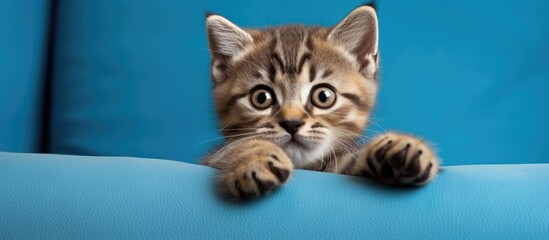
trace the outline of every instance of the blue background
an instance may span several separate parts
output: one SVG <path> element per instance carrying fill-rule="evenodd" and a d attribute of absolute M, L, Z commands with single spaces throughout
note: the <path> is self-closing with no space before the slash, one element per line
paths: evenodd
<path fill-rule="evenodd" d="M 116 155 L 163 158 L 194 162 L 220 141 L 210 93 L 209 64 L 204 19 L 205 10 L 216 12 L 244 27 L 260 27 L 290 23 L 334 25 L 363 1 L 328 2 L 310 1 L 141 1 L 137 4 L 129 0 L 59 0 L 56 5 L 54 40 L 51 111 L 45 117 L 50 120 L 46 151 L 58 153 L 93 155 Z M 418 0 L 414 1 L 379 1 L 381 68 L 381 90 L 368 135 L 386 130 L 398 130 L 425 137 L 436 145 L 445 164 L 546 162 L 549 146 L 548 136 L 549 50 L 549 3 L 543 0 L 482 2 L 470 0 L 456 2 Z M 33 98 L 8 95 L 14 102 L 2 107 L 34 112 L 35 108 L 19 105 Z M 4 142 L 0 147 L 7 151 L 25 149 Z M 20 130 L 5 136 L 10 139 L 21 134 Z M 3 123 L 0 130 L 11 129 L 13 125 Z M 1 93 L 12 91 L 2 87 Z M 41 59 L 39 54 L 30 60 Z M 13 62 L 14 67 L 23 63 Z"/>
<path fill-rule="evenodd" d="M 41 114 L 45 71 L 49 13 L 49 0 L 36 0 L 34 1 L 0 1 L 0 151 L 30 152 L 39 150 L 41 143 Z"/>

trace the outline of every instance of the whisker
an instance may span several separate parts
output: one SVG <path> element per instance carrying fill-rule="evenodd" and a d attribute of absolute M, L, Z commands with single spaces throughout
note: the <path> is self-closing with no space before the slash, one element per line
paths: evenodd
<path fill-rule="evenodd" d="M 385 133 L 386 131 L 386 129 L 384 128 L 379 124 L 375 122 L 370 119 L 368 119 L 368 122 L 370 122 L 381 128 Z"/>
<path fill-rule="evenodd" d="M 231 121 L 217 131 L 218 132 L 220 132 L 229 126 L 235 121 L 233 120 Z"/>
<path fill-rule="evenodd" d="M 217 138 L 213 138 L 211 139 L 205 140 L 196 144 L 192 145 L 191 148 L 193 148 L 199 145 L 209 142 L 217 140 L 224 139 L 224 137 L 215 137 Z"/>
<path fill-rule="evenodd" d="M 337 158 L 336 153 L 333 147 L 331 146 L 330 145 L 331 151 L 333 154 L 333 158 L 331 160 L 332 162 L 335 166 L 335 172 L 337 173 L 338 166 L 337 165 Z"/>
<path fill-rule="evenodd" d="M 202 144 L 213 141 L 223 139 L 228 139 L 228 140 L 232 138 L 243 136 L 256 135 L 260 133 L 254 132 L 250 132 L 252 133 L 247 133 L 231 135 L 218 137 L 206 140 L 203 141 L 191 146 L 191 147 L 195 147 Z"/>
<path fill-rule="evenodd" d="M 224 146 L 217 150 L 213 153 L 208 156 L 203 162 L 207 162 L 214 157 L 218 156 L 217 155 L 222 153 L 223 151 L 233 145 L 231 144 L 225 144 Z M 233 142 L 232 142 L 233 144 L 238 142 L 240 141 L 244 141 L 252 138 L 255 136 L 248 136 L 250 137 L 245 137 L 240 139 Z"/>
<path fill-rule="evenodd" d="M 342 129 L 338 129 L 340 133 L 354 142 L 354 144 L 359 145 L 365 144 L 373 139 L 372 137 L 363 136 L 363 135 L 355 133 Z M 356 141 L 359 140 L 360 144 Z M 347 133 L 345 133 L 346 131 Z M 347 134 L 348 132 L 349 134 Z M 350 134 L 350 136 L 348 135 Z M 356 139 L 357 138 L 359 139 Z"/>
<path fill-rule="evenodd" d="M 229 139 L 232 138 L 238 137 L 241 136 L 254 135 L 261 134 L 257 132 L 248 132 L 250 133 L 245 133 L 239 134 L 229 135 L 225 137 Z"/>
<path fill-rule="evenodd" d="M 365 131 L 374 132 L 372 133 L 381 134 L 379 133 L 381 132 L 370 129 L 365 129 Z"/>
<path fill-rule="evenodd" d="M 238 131 L 253 130 L 258 130 L 261 128 L 233 128 L 231 129 L 223 129 L 223 131 Z"/>

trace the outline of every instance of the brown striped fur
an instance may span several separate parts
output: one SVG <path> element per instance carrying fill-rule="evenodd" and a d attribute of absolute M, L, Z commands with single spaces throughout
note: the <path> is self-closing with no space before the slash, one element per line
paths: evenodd
<path fill-rule="evenodd" d="M 393 157 L 367 165 L 367 157 L 377 145 L 375 141 L 363 149 L 356 143 L 363 132 L 375 102 L 378 89 L 378 74 L 379 64 L 377 15 L 373 6 L 366 5 L 356 9 L 338 24 L 331 28 L 288 25 L 264 29 L 242 29 L 219 15 L 207 16 L 208 41 L 212 58 L 212 77 L 214 85 L 213 93 L 218 115 L 228 144 L 208 158 L 203 163 L 221 169 L 220 178 L 224 188 L 237 198 L 263 194 L 286 181 L 294 167 L 308 169 L 374 177 L 386 182 L 422 184 L 433 178 L 439 165 L 429 147 L 421 141 L 407 135 L 391 133 L 383 135 L 380 139 L 415 145 L 411 147 L 406 145 L 406 152 L 402 155 L 404 160 Z M 407 167 L 412 160 L 409 149 L 422 149 L 425 163 L 421 162 L 420 170 L 429 169 L 427 173 L 420 171 L 405 183 L 395 176 L 405 172 L 391 167 L 390 162 L 399 163 L 398 167 Z M 334 105 L 326 108 L 316 105 L 312 95 L 314 90 L 323 87 L 333 90 Z M 264 88 L 272 93 L 272 104 L 263 110 L 255 106 L 251 98 L 253 91 Z M 286 123 L 299 123 L 296 133 L 292 133 Z M 391 149 L 390 153 L 394 155 L 402 149 Z"/>

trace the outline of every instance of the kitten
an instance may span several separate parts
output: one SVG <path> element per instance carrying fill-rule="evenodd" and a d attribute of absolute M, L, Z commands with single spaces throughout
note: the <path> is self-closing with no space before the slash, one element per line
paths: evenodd
<path fill-rule="evenodd" d="M 375 102 L 378 85 L 377 75 L 379 67 L 378 38 L 378 22 L 375 6 L 363 5 L 354 10 L 333 28 L 327 28 L 292 25 L 263 29 L 242 29 L 220 15 L 209 15 L 206 20 L 208 41 L 211 55 L 211 70 L 215 102 L 223 133 L 227 141 L 226 145 L 205 159 L 202 163 L 220 170 L 220 182 L 231 195 L 238 198 L 247 198 L 266 194 L 287 181 L 295 168 L 369 177 L 388 184 L 421 186 L 432 180 L 439 170 L 439 163 L 434 153 L 426 143 L 413 136 L 392 132 L 380 135 L 363 148 L 356 143 L 363 132 Z"/>

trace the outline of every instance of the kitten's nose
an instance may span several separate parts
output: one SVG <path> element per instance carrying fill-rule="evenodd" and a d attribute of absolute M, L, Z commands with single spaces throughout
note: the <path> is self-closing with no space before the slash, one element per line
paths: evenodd
<path fill-rule="evenodd" d="M 279 123 L 281 127 L 285 129 L 289 134 L 294 135 L 298 130 L 304 123 L 303 121 L 297 120 L 284 120 Z"/>

